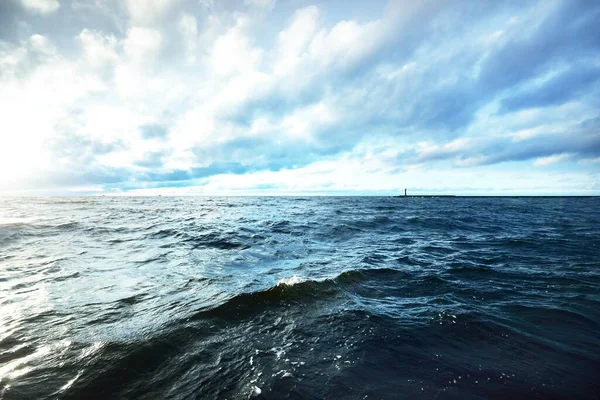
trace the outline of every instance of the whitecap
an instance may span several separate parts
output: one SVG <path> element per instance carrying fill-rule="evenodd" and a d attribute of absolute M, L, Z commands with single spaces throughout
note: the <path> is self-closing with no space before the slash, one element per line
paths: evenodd
<path fill-rule="evenodd" d="M 289 278 L 280 279 L 277 284 L 277 286 L 292 286 L 299 283 L 305 282 L 307 279 L 303 277 L 296 275 L 293 276 Z"/>
<path fill-rule="evenodd" d="M 254 386 L 251 393 L 250 398 L 257 397 L 262 393 L 262 391 L 258 386 Z"/>

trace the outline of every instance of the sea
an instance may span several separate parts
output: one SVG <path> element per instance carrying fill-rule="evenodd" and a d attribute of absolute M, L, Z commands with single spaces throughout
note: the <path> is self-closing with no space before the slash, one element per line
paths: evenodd
<path fill-rule="evenodd" d="M 600 399 L 600 198 L 536 197 L 106 197 L 0 197 L 0 399 L 558 399 Z"/>

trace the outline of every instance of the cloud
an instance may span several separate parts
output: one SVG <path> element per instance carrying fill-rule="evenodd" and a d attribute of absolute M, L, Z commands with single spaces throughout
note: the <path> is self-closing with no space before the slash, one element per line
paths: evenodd
<path fill-rule="evenodd" d="M 182 36 L 185 43 L 185 50 L 188 63 L 193 64 L 196 62 L 196 54 L 198 37 L 197 24 L 196 18 L 194 16 L 187 14 L 183 14 L 180 20 L 178 28 Z"/>
<path fill-rule="evenodd" d="M 154 29 L 134 26 L 128 30 L 126 38 L 123 43 L 124 54 L 135 64 L 140 65 L 145 65 L 153 61 L 161 47 L 162 41 L 162 37 L 160 32 Z"/>
<path fill-rule="evenodd" d="M 155 22 L 158 18 L 164 17 L 167 12 L 173 7 L 178 0 L 158 0 L 148 1 L 126 0 L 126 6 L 132 22 L 134 24 L 146 24 Z"/>
<path fill-rule="evenodd" d="M 142 133 L 142 137 L 145 139 L 161 138 L 162 139 L 166 138 L 168 133 L 167 129 L 163 126 L 159 124 L 146 124 L 139 127 Z"/>
<path fill-rule="evenodd" d="M 272 9 L 275 5 L 277 0 L 244 0 L 244 4 L 249 6 L 263 8 Z"/>
<path fill-rule="evenodd" d="M 600 164 L 600 157 L 596 157 L 596 158 L 583 159 L 579 161 L 579 164 L 584 165 L 596 165 Z"/>
<path fill-rule="evenodd" d="M 546 157 L 542 157 L 535 160 L 534 165 L 539 167 L 540 166 L 547 166 L 561 162 L 567 160 L 570 156 L 570 154 L 557 154 L 559 155 L 555 155 Z"/>
<path fill-rule="evenodd" d="M 164 154 L 160 152 L 151 152 L 145 154 L 141 160 L 134 161 L 136 165 L 146 168 L 162 167 Z"/>
<path fill-rule="evenodd" d="M 60 8 L 60 3 L 56 0 L 20 0 L 22 5 L 29 11 L 42 14 L 50 14 L 55 12 Z"/>
<path fill-rule="evenodd" d="M 230 76 L 233 74 L 250 73 L 258 68 L 262 55 L 262 50 L 253 47 L 251 41 L 246 32 L 250 24 L 247 18 L 240 17 L 236 21 L 235 25 L 222 35 L 218 37 L 215 41 L 210 54 L 210 63 L 214 74 L 221 76 Z"/>
<path fill-rule="evenodd" d="M 558 129 L 551 124 L 533 133 L 529 130 L 519 131 L 515 134 L 501 134 L 481 136 L 462 137 L 446 142 L 438 143 L 420 142 L 403 155 L 412 163 L 420 164 L 446 160 L 452 161 L 457 167 L 466 168 L 512 162 L 525 162 L 533 159 L 535 166 L 549 165 L 553 162 L 589 159 L 600 155 L 600 126 L 597 116 L 570 125 L 562 126 Z"/>
<path fill-rule="evenodd" d="M 193 186 L 209 192 L 255 190 L 336 192 L 394 190 L 395 182 L 406 178 L 411 186 L 426 178 L 428 189 L 504 187 L 504 183 L 470 179 L 473 175 L 494 169 L 494 179 L 508 179 L 514 167 L 524 171 L 523 188 L 532 186 L 532 176 L 551 189 L 556 186 L 542 174 L 559 170 L 574 174 L 580 188 L 589 187 L 586 172 L 597 170 L 600 153 L 600 29 L 595 22 L 600 5 L 584 1 L 507 3 L 437 2 L 433 1 L 350 4 L 342 10 L 327 2 L 313 5 L 270 1 L 222 2 L 163 0 L 152 2 L 97 0 L 85 3 L 80 0 L 40 17 L 16 6 L 2 5 L 2 20 L 19 29 L 0 30 L 0 106 L 3 111 L 2 131 L 15 134 L 0 136 L 0 171 L 22 170 L 17 178 L 1 171 L 1 187 L 69 187 L 102 185 L 108 191 Z"/>
<path fill-rule="evenodd" d="M 505 88 L 511 88 L 515 85 L 532 78 L 541 73 L 546 72 L 566 58 L 576 59 L 589 56 L 589 51 L 593 49 L 597 51 L 600 32 L 594 17 L 599 13 L 599 4 L 583 1 L 540 2 L 530 12 L 509 25 L 498 44 L 491 47 L 493 51 L 484 59 L 482 67 L 482 81 L 486 86 L 500 89 Z"/>
<path fill-rule="evenodd" d="M 512 96 L 506 97 L 502 102 L 502 110 L 507 112 L 529 108 L 542 107 L 554 105 L 559 105 L 572 100 L 580 98 L 591 91 L 597 93 L 599 89 L 595 87 L 600 80 L 600 63 L 597 65 L 575 65 L 570 67 L 567 71 L 559 72 L 545 80 L 541 82 L 537 82 Z"/>
<path fill-rule="evenodd" d="M 94 68 L 102 68 L 118 61 L 119 57 L 117 53 L 117 40 L 115 36 L 111 34 L 107 35 L 103 35 L 102 33 L 94 32 L 84 28 L 78 36 L 78 38 L 81 44 L 84 58 L 89 65 Z"/>

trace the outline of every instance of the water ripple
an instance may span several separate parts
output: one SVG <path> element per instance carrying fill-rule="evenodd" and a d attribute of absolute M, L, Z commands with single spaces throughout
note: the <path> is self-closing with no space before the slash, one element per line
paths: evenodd
<path fill-rule="evenodd" d="M 594 398 L 600 391 L 596 375 L 600 368 L 600 300 L 599 199 L 595 198 L 218 198 L 0 198 L 0 399 L 41 398 L 206 398 L 318 399 L 323 398 L 486 398 L 491 397 Z"/>

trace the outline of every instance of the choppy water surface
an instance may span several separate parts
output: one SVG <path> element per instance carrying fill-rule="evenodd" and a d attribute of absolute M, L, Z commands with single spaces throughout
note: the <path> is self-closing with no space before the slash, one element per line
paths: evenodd
<path fill-rule="evenodd" d="M 0 399 L 42 398 L 245 399 L 252 395 L 265 399 L 530 398 L 599 398 L 600 382 L 600 198 L 104 198 L 0 198 Z"/>

